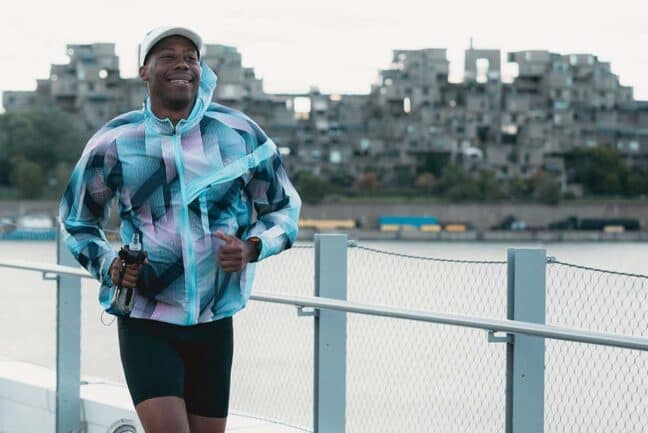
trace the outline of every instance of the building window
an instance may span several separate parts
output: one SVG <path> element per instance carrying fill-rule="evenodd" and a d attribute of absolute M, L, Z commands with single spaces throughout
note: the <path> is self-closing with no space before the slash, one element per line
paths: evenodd
<path fill-rule="evenodd" d="M 296 97 L 293 101 L 293 105 L 295 114 L 299 117 L 308 118 L 309 114 L 311 110 L 311 99 L 308 97 Z"/>
<path fill-rule="evenodd" d="M 403 112 L 406 113 L 410 113 L 411 111 L 411 101 L 409 97 L 407 97 L 403 99 Z"/>

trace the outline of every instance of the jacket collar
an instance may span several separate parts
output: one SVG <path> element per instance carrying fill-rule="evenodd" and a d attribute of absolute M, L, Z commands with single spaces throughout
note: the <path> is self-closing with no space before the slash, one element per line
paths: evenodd
<path fill-rule="evenodd" d="M 145 99 L 143 110 L 146 123 L 162 134 L 169 135 L 173 134 L 177 131 L 183 133 L 191 129 L 200 123 L 211 102 L 217 83 L 217 75 L 203 62 L 201 62 L 201 77 L 197 96 L 193 107 L 187 119 L 183 119 L 178 123 L 175 129 L 170 119 L 160 119 L 151 111 L 151 106 L 150 95 Z"/>

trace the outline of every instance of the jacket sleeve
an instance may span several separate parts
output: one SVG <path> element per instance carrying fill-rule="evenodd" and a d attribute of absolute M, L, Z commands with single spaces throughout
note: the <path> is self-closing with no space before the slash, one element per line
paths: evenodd
<path fill-rule="evenodd" d="M 95 145 L 91 139 L 72 173 L 70 180 L 59 206 L 59 221 L 63 237 L 67 246 L 77 261 L 97 279 L 104 285 L 111 286 L 112 282 L 109 271 L 110 266 L 117 255 L 106 238 L 103 227 L 109 216 L 112 199 L 115 194 L 115 188 L 110 181 L 118 166 L 114 142 L 106 145 Z"/>
<path fill-rule="evenodd" d="M 273 255 L 291 247 L 296 239 L 298 231 L 298 222 L 301 205 L 301 200 L 288 176 L 277 149 L 273 142 L 262 133 L 255 124 L 257 131 L 257 138 L 265 138 L 265 141 L 261 141 L 266 148 L 274 149 L 269 157 L 262 160 L 252 172 L 252 177 L 246 187 L 248 195 L 252 202 L 257 215 L 257 220 L 253 225 L 247 236 L 248 239 L 255 236 L 261 238 L 261 249 L 257 261 Z"/>

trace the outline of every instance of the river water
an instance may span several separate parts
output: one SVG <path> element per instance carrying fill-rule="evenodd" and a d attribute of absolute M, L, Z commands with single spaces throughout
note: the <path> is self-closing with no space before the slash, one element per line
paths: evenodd
<path fill-rule="evenodd" d="M 502 432 L 504 417 L 505 345 L 488 343 L 483 331 L 349 314 L 347 333 L 347 432 Z M 648 358 L 641 352 L 548 340 L 545 358 L 545 432 L 640 432 L 648 430 L 648 408 L 644 400 L 648 390 Z M 308 428 L 312 425 L 313 318 L 298 316 L 294 307 L 253 302 L 235 318 L 235 356 L 232 387 L 232 409 Z M 506 318 L 506 264 L 441 262 L 401 257 L 353 248 L 348 251 L 348 299 L 359 302 L 494 318 Z M 645 279 L 590 271 L 550 264 L 547 271 L 547 323 L 628 335 L 648 336 L 648 284 Z M 1 268 L 0 357 L 21 360 L 53 368 L 55 364 L 55 282 L 43 280 L 40 273 Z M 82 373 L 92 379 L 123 383 L 115 325 L 104 326 L 96 297 L 98 283 L 85 279 L 82 286 Z M 648 274 L 648 243 L 559 243 L 555 244 L 516 244 L 516 248 L 544 248 L 559 261 L 632 273 Z M 311 296 L 313 292 L 313 249 L 298 248 L 260 264 L 254 291 Z M 506 261 L 507 243 L 365 242 L 361 246 L 415 256 L 484 261 Z M 55 244 L 45 242 L 1 242 L 0 259 L 55 262 Z"/>

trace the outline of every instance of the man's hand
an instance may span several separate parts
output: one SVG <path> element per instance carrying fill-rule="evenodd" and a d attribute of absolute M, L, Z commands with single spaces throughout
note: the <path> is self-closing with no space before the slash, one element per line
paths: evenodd
<path fill-rule="evenodd" d="M 225 272 L 237 272 L 243 269 L 246 264 L 256 259 L 256 246 L 250 241 L 243 241 L 231 235 L 226 234 L 219 230 L 215 232 L 215 236 L 226 242 L 221 248 L 219 252 L 219 260 L 222 267 Z"/>
<path fill-rule="evenodd" d="M 135 264 L 130 264 L 125 266 L 123 280 L 122 278 L 121 287 L 124 288 L 133 288 L 136 286 L 138 278 L 141 265 Z M 122 260 L 119 258 L 115 258 L 111 265 L 110 269 L 110 273 L 113 284 L 116 288 L 119 284 L 119 280 L 122 264 Z"/>

